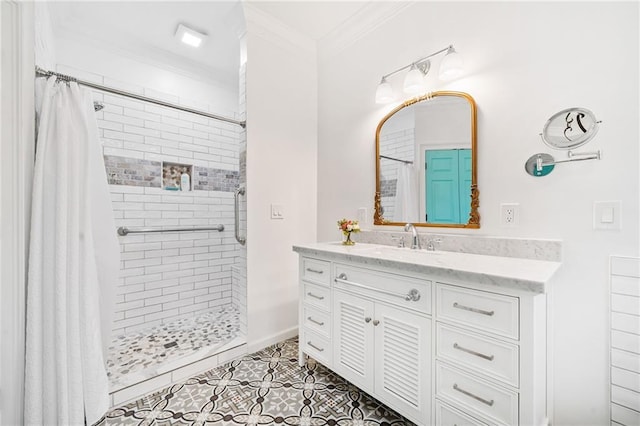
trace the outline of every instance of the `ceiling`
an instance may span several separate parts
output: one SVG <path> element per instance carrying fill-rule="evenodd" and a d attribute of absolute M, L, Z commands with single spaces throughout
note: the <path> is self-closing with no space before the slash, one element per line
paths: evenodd
<path fill-rule="evenodd" d="M 244 17 L 239 0 L 230 1 L 53 1 L 49 3 L 54 33 L 58 36 L 77 37 L 104 45 L 127 50 L 139 55 L 152 56 L 170 61 L 172 65 L 216 75 L 223 81 L 236 81 L 240 58 L 239 33 L 244 26 Z M 251 6 L 258 9 L 291 28 L 315 40 L 321 39 L 345 22 L 366 5 L 366 1 L 273 1 L 255 0 L 250 2 Z M 206 42 L 198 49 L 183 45 L 173 36 L 179 22 L 208 35 Z"/>

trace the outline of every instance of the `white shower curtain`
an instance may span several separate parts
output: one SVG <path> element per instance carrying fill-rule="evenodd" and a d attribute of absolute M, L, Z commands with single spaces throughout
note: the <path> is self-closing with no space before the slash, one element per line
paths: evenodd
<path fill-rule="evenodd" d="M 418 197 L 416 179 L 416 175 L 412 164 L 401 163 L 398 168 L 394 209 L 394 222 L 400 222 L 413 223 L 418 222 L 419 213 L 418 208 Z"/>
<path fill-rule="evenodd" d="M 96 121 L 90 92 L 74 83 L 57 83 L 55 77 L 50 77 L 43 90 L 40 114 L 34 177 L 27 299 L 27 321 L 25 381 L 25 423 L 31 425 L 79 425 L 96 423 L 109 407 L 108 382 L 105 366 L 105 343 L 109 339 L 119 266 L 119 249 Z"/>

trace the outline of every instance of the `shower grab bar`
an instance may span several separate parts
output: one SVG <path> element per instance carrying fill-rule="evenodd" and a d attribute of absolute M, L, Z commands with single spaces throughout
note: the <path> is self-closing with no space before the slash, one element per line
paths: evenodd
<path fill-rule="evenodd" d="M 235 237 L 238 243 L 245 246 L 246 241 L 246 237 L 241 237 L 239 233 L 240 223 L 239 212 L 240 214 L 239 201 L 239 196 L 245 194 L 245 187 L 238 187 L 234 193 L 234 206 L 235 228 Z"/>
<path fill-rule="evenodd" d="M 172 232 L 195 231 L 217 231 L 221 232 L 225 229 L 223 223 L 213 227 L 192 227 L 160 229 L 156 228 L 134 228 L 132 229 L 122 226 L 117 229 L 117 233 L 121 236 L 125 236 L 129 234 L 138 233 L 153 233 Z"/>

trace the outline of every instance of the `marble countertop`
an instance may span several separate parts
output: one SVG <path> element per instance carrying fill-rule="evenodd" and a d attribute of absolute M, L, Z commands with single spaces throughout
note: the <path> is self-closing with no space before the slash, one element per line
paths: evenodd
<path fill-rule="evenodd" d="M 338 242 L 326 242 L 294 245 L 292 250 L 303 255 L 321 257 L 337 261 L 344 260 L 367 266 L 399 269 L 404 272 L 427 274 L 436 278 L 467 281 L 482 284 L 528 291 L 536 293 L 546 293 L 547 284 L 562 264 L 559 262 L 443 251 L 414 250 L 374 244 L 359 243 L 353 246 L 346 246 Z"/>

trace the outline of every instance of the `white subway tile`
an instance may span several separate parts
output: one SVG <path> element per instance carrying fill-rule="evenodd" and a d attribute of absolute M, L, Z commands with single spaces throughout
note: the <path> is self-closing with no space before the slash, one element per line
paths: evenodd
<path fill-rule="evenodd" d="M 128 157 L 140 159 L 144 159 L 144 153 L 137 151 L 128 150 L 124 149 L 109 147 L 105 146 L 103 149 L 103 155 L 111 155 L 115 156 Z M 133 187 L 136 188 L 141 188 L 139 187 Z"/>
<path fill-rule="evenodd" d="M 142 111 L 137 109 L 128 108 L 124 108 L 122 113 L 127 116 L 144 120 L 148 120 L 160 122 L 162 118 L 160 114 L 146 111 Z"/>
<path fill-rule="evenodd" d="M 162 149 L 162 154 L 167 155 L 172 155 L 180 157 L 185 157 L 190 158 L 194 156 L 194 154 L 186 151 L 178 150 L 180 149 L 171 148 L 164 146 L 160 149 Z"/>
<path fill-rule="evenodd" d="M 208 274 L 201 274 L 199 275 L 193 275 L 186 277 L 184 277 L 180 278 L 180 284 L 185 284 L 198 282 L 207 281 L 208 279 Z"/>
<path fill-rule="evenodd" d="M 168 260 L 167 256 L 178 256 L 179 254 L 179 249 L 162 249 L 158 250 L 150 250 L 145 252 L 145 258 L 146 258 L 166 257 L 162 260 L 164 264 Z"/>
<path fill-rule="evenodd" d="M 179 308 L 179 312 L 182 314 L 187 313 L 193 313 L 199 311 L 204 311 L 208 309 L 208 305 L 205 301 L 204 303 L 194 304 L 193 304 Z"/>
<path fill-rule="evenodd" d="M 171 293 L 155 297 L 152 297 L 145 299 L 145 306 L 155 305 L 177 300 L 179 299 L 179 295 L 176 293 Z M 174 288 L 171 286 L 162 288 L 165 289 L 169 289 Z"/>
<path fill-rule="evenodd" d="M 161 218 L 161 212 L 157 211 L 147 210 L 124 210 L 124 218 L 128 219 L 131 218 Z"/>
<path fill-rule="evenodd" d="M 171 317 L 179 314 L 180 312 L 176 309 L 172 309 L 170 310 L 165 310 L 155 313 L 147 315 L 145 315 L 145 321 L 152 321 L 158 319 L 162 319 Z"/>
<path fill-rule="evenodd" d="M 149 136 L 158 138 L 161 137 L 161 132 L 157 130 L 130 125 L 124 125 L 123 130 L 123 131 L 127 133 L 131 133 L 145 136 Z"/>
<path fill-rule="evenodd" d="M 129 202 L 157 203 L 161 203 L 161 195 L 137 194 L 124 194 L 124 201 Z M 149 209 L 147 205 L 144 205 L 145 210 L 152 210 L 154 209 Z"/>
<path fill-rule="evenodd" d="M 125 278 L 126 281 L 126 278 L 130 277 L 143 275 L 145 273 L 145 269 L 143 268 L 133 268 L 129 269 L 121 269 L 118 277 Z"/>
<path fill-rule="evenodd" d="M 175 271 L 179 269 L 179 264 L 175 264 L 171 263 L 173 264 L 164 264 L 156 266 L 151 266 L 145 267 L 145 273 L 150 274 L 152 274 L 160 272 L 162 273 L 170 271 Z"/>
<path fill-rule="evenodd" d="M 169 279 L 182 278 L 190 276 L 193 276 L 193 270 L 188 269 L 186 270 L 171 271 L 165 272 L 163 274 L 163 278 Z"/>
<path fill-rule="evenodd" d="M 131 268 L 144 267 L 160 265 L 162 263 L 162 259 L 160 258 L 154 258 L 150 259 L 132 260 L 127 260 L 124 262 L 125 266 L 126 269 Z"/>
<path fill-rule="evenodd" d="M 99 120 L 101 119 L 97 120 L 98 128 L 105 130 L 105 129 L 118 131 L 122 131 L 123 129 L 123 124 L 117 122 L 107 121 L 103 119 Z"/>
<path fill-rule="evenodd" d="M 156 274 L 144 274 L 142 275 L 125 278 L 125 284 L 128 285 L 132 284 L 145 283 L 161 280 L 162 278 L 162 274 L 158 273 Z"/>
<path fill-rule="evenodd" d="M 184 248 L 193 247 L 193 241 L 191 240 L 181 240 L 179 241 L 171 241 L 163 242 L 162 244 L 163 248 Z"/>
<path fill-rule="evenodd" d="M 177 142 L 188 143 L 192 143 L 192 137 L 175 133 L 167 132 L 163 132 L 158 136 L 163 138 L 164 139 L 171 140 Z"/>
<path fill-rule="evenodd" d="M 178 285 L 178 283 L 177 279 L 162 279 L 160 280 L 146 283 L 145 286 L 145 290 L 160 289 L 167 287 L 172 287 Z"/>

